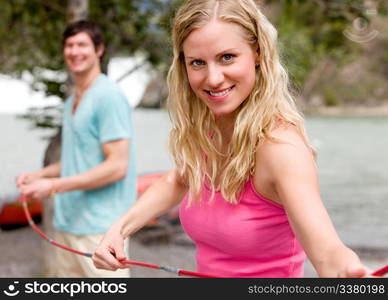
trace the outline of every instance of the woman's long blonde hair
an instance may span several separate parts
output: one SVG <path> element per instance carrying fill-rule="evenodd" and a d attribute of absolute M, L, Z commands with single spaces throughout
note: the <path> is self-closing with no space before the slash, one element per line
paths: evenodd
<path fill-rule="evenodd" d="M 288 76 L 279 59 L 277 48 L 277 31 L 261 12 L 257 3 L 253 0 L 188 0 L 178 10 L 174 21 L 172 37 L 173 41 L 173 61 L 168 74 L 168 82 L 169 92 L 168 105 L 172 126 L 169 141 L 170 148 L 179 172 L 185 179 L 189 186 L 190 202 L 199 199 L 204 181 L 208 183 L 214 193 L 218 187 L 224 198 L 231 203 L 238 203 L 238 196 L 243 186 L 254 169 L 255 163 L 255 152 L 259 144 L 267 138 L 272 138 L 271 132 L 281 120 L 295 125 L 300 134 L 307 140 L 305 132 L 303 119 L 296 107 L 290 92 Z M 205 104 L 194 93 L 189 84 L 185 64 L 182 44 L 192 31 L 205 25 L 215 17 L 220 21 L 230 22 L 240 25 L 247 34 L 247 41 L 258 49 L 260 62 L 256 72 L 256 83 L 250 95 L 240 106 L 237 112 L 232 137 L 226 154 L 220 153 L 219 146 L 222 142 L 221 134 L 215 123 L 215 117 Z M 216 175 L 219 179 L 219 186 L 215 185 Z"/>

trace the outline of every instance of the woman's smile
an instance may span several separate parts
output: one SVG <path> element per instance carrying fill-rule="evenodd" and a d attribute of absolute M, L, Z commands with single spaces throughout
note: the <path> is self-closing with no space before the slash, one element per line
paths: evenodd
<path fill-rule="evenodd" d="M 234 86 L 224 89 L 214 90 L 206 90 L 204 91 L 208 93 L 208 99 L 214 102 L 220 102 L 226 100 L 229 95 L 231 94 L 234 87 Z"/>

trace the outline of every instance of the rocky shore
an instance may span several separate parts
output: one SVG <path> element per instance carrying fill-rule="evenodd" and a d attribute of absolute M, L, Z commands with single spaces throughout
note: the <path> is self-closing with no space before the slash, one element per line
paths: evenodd
<path fill-rule="evenodd" d="M 304 110 L 305 115 L 324 116 L 337 116 L 344 117 L 348 116 L 363 117 L 387 116 L 388 116 L 388 102 L 386 102 L 378 106 L 315 106 L 317 107 L 312 106 Z"/>

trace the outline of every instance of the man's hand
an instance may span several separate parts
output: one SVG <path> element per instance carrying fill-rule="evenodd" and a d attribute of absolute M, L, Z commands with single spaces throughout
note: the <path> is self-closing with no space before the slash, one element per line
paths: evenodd
<path fill-rule="evenodd" d="M 52 179 L 36 179 L 30 183 L 21 185 L 19 188 L 21 195 L 31 199 L 38 200 L 43 200 L 49 198 L 52 193 L 55 189 L 54 188 L 54 180 Z"/>
<path fill-rule="evenodd" d="M 28 173 L 24 173 L 17 175 L 16 180 L 16 184 L 19 189 L 23 185 L 29 184 L 38 179 L 42 178 L 41 174 L 38 172 L 32 172 Z"/>

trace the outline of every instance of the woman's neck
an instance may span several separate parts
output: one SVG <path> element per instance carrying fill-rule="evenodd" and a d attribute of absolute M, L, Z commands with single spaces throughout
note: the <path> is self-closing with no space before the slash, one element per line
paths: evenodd
<path fill-rule="evenodd" d="M 216 119 L 216 124 L 218 128 L 220 131 L 223 141 L 229 142 L 233 134 L 235 122 L 235 116 L 233 115 L 228 115 L 226 116 L 221 116 L 217 118 Z"/>

